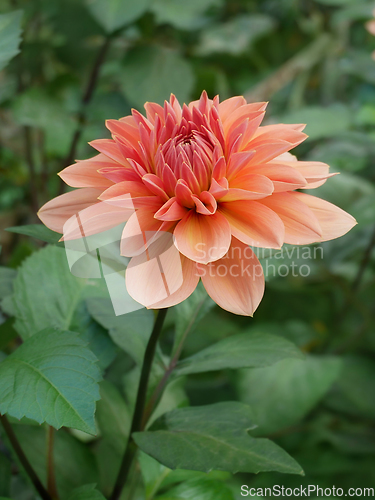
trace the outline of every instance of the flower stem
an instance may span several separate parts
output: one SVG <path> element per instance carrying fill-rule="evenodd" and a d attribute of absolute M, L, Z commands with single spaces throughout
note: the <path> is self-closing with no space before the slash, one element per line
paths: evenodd
<path fill-rule="evenodd" d="M 123 458 L 117 478 L 110 500 L 118 500 L 125 484 L 135 455 L 138 447 L 132 439 L 132 434 L 141 430 L 141 428 L 146 400 L 147 388 L 152 365 L 156 349 L 157 342 L 161 332 L 165 317 L 167 313 L 167 309 L 161 309 L 158 313 L 145 353 L 138 389 L 136 402 L 130 431 L 128 440 Z"/>
<path fill-rule="evenodd" d="M 0 415 L 0 419 L 9 440 L 20 462 L 24 468 L 35 488 L 42 500 L 52 500 L 52 498 L 45 488 L 25 455 L 17 438 L 10 423 L 5 415 Z"/>
<path fill-rule="evenodd" d="M 49 426 L 47 430 L 47 489 L 49 493 L 52 498 L 57 500 L 59 498 L 57 489 L 55 471 L 53 451 L 54 449 L 54 443 L 55 431 L 53 427 Z"/>

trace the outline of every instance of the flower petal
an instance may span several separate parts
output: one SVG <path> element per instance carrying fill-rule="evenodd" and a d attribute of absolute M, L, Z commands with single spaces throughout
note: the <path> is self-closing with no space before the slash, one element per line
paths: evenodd
<path fill-rule="evenodd" d="M 297 192 L 293 193 L 296 198 L 308 206 L 315 215 L 319 222 L 319 224 L 322 230 L 322 235 L 318 241 L 325 241 L 337 238 L 342 236 L 345 234 L 357 224 L 356 220 L 349 214 L 333 204 L 311 195 Z"/>
<path fill-rule="evenodd" d="M 197 213 L 192 209 L 177 225 L 174 232 L 176 246 L 183 255 L 196 262 L 206 263 L 220 259 L 228 250 L 231 240 L 230 226 L 224 216 L 217 212 L 212 215 L 202 215 Z"/>
<path fill-rule="evenodd" d="M 251 248 L 233 237 L 232 243 L 227 254 L 220 260 L 210 263 L 206 266 L 200 265 L 198 266 L 203 284 L 207 292 L 214 301 L 221 307 L 226 310 L 235 314 L 241 315 L 252 316 L 259 304 L 263 296 L 265 284 L 262 266 Z"/>
<path fill-rule="evenodd" d="M 252 174 L 233 179 L 230 183 L 230 187 L 227 194 L 219 200 L 226 202 L 238 200 L 255 200 L 269 196 L 273 193 L 274 187 L 272 181 L 263 175 Z"/>
<path fill-rule="evenodd" d="M 289 193 L 285 192 L 276 194 L 258 201 L 263 204 L 275 212 L 280 217 L 284 224 L 285 228 L 285 232 L 284 243 L 299 245 L 313 243 L 320 240 L 322 232 L 318 219 L 307 205 L 303 203 L 295 196 L 298 193 Z"/>
<path fill-rule="evenodd" d="M 173 243 L 173 235 L 170 233 L 163 233 L 163 235 L 149 247 L 148 251 L 138 256 L 132 258 L 126 270 L 126 283 L 127 289 L 132 298 L 146 307 L 154 309 L 169 307 L 177 304 L 181 302 L 191 295 L 195 289 L 199 281 L 199 276 L 196 268 L 196 264 L 181 254 Z"/>
<path fill-rule="evenodd" d="M 101 187 L 105 188 L 110 186 L 114 183 L 108 179 L 97 170 L 107 167 L 121 167 L 118 163 L 113 161 L 109 158 L 102 154 L 100 154 L 92 158 L 78 161 L 74 164 L 67 167 L 58 174 L 66 184 L 72 187 L 93 187 L 97 188 Z"/>
<path fill-rule="evenodd" d="M 102 191 L 101 189 L 89 188 L 81 188 L 61 195 L 51 200 L 41 207 L 38 213 L 38 216 L 43 223 L 50 229 L 59 233 L 63 233 L 64 225 L 66 221 L 89 206 L 100 203 L 98 199 Z"/>
<path fill-rule="evenodd" d="M 245 200 L 230 202 L 220 203 L 218 211 L 222 213 L 230 224 L 232 235 L 244 243 L 252 246 L 268 248 L 279 248 L 283 245 L 285 228 L 283 223 L 279 216 L 273 211 L 267 207 L 256 201 Z"/>

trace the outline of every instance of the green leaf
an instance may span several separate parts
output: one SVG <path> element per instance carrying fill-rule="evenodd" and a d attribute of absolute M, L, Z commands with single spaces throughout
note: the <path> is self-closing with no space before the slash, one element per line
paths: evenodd
<path fill-rule="evenodd" d="M 17 275 L 17 271 L 11 268 L 3 267 L 5 266 L 0 266 L 0 299 L 2 299 L 12 294 L 13 292 L 13 282 Z"/>
<path fill-rule="evenodd" d="M 272 442 L 263 438 L 257 439 L 250 436 L 248 432 L 256 427 L 249 407 L 237 402 L 227 402 L 206 406 L 178 409 L 166 414 L 153 425 L 156 430 L 137 433 L 133 433 L 134 440 L 141 449 L 167 467 L 173 469 L 186 469 L 207 472 L 214 469 L 228 471 L 233 473 L 242 472 L 276 471 L 286 473 L 303 474 L 302 469 L 287 453 Z"/>
<path fill-rule="evenodd" d="M 174 93 L 181 102 L 189 102 L 191 93 L 194 86 L 194 75 L 190 64 L 177 51 L 154 45 L 156 46 L 140 47 L 129 52 L 126 57 L 123 65 L 124 69 L 120 83 L 127 99 L 135 106 L 142 110 L 145 101 L 153 101 L 163 105 L 164 100 L 169 99 L 171 93 Z"/>
<path fill-rule="evenodd" d="M 263 14 L 255 14 L 251 15 L 241 15 L 225 23 L 207 28 L 203 30 L 200 42 L 196 53 L 201 56 L 206 56 L 215 53 L 227 53 L 233 55 L 238 55 L 248 50 L 249 46 L 259 38 L 273 30 L 274 26 L 274 22 L 272 18 Z"/>
<path fill-rule="evenodd" d="M 215 306 L 215 302 L 209 297 L 202 284 L 200 282 L 193 294 L 174 308 L 175 316 L 175 326 L 176 330 L 174 340 L 174 344 L 172 356 L 176 351 L 181 342 L 183 342 L 188 333 L 194 330 L 197 325 L 210 310 Z"/>
<path fill-rule="evenodd" d="M 109 34 L 131 23 L 141 16 L 147 9 L 151 0 L 86 0 L 86 4 L 90 12 L 96 20 L 105 30 Z"/>
<path fill-rule="evenodd" d="M 132 312 L 125 315 L 116 316 L 110 299 L 98 298 L 94 297 L 86 300 L 88 309 L 93 318 L 101 325 L 109 331 L 109 335 L 116 344 L 126 352 L 138 363 L 142 363 L 144 354 L 148 340 L 152 330 L 154 317 L 152 311 L 144 309 Z"/>
<path fill-rule="evenodd" d="M 4 68 L 13 57 L 19 53 L 19 46 L 21 39 L 21 27 L 22 11 L 18 10 L 12 12 L 0 15 L 0 71 Z"/>
<path fill-rule="evenodd" d="M 30 225 L 11 227 L 6 229 L 7 231 L 18 234 L 29 236 L 47 243 L 54 244 L 58 244 L 62 235 L 51 230 L 42 224 L 30 224 Z M 62 242 L 58 245 L 63 246 Z"/>
<path fill-rule="evenodd" d="M 89 485 L 83 486 L 74 490 L 71 495 L 70 495 L 68 500 L 105 500 L 105 498 L 96 488 L 96 484 L 91 484 Z"/>
<path fill-rule="evenodd" d="M 156 494 L 165 478 L 171 473 L 171 470 L 167 468 L 154 459 L 148 455 L 140 451 L 138 458 L 144 484 L 145 484 L 145 493 L 146 499 L 152 499 Z"/>
<path fill-rule="evenodd" d="M 254 433 L 264 435 L 295 424 L 314 408 L 327 392 L 339 375 L 342 364 L 338 358 L 329 357 L 307 356 L 305 360 L 288 359 L 266 368 L 256 368 L 241 372 L 239 383 L 239 391 L 241 400 L 250 405 L 254 410 L 254 418 L 259 427 Z"/>
<path fill-rule="evenodd" d="M 156 497 L 156 500 L 188 500 L 192 499 L 197 500 L 234 500 L 233 494 L 230 488 L 225 485 L 225 483 L 207 478 L 195 478 L 184 482 L 171 489 L 166 493 L 160 496 Z"/>
<path fill-rule="evenodd" d="M 86 484 L 91 484 L 97 482 L 98 472 L 94 457 L 89 447 L 79 441 L 68 432 L 62 430 L 55 432 L 54 447 L 54 459 L 57 487 L 61 498 L 67 498 L 74 489 Z M 46 452 L 47 448 L 46 439 L 47 434 L 45 426 L 37 426 L 19 425 L 15 424 L 13 427 L 15 433 L 27 457 L 43 483 L 47 485 L 47 459 Z"/>
<path fill-rule="evenodd" d="M 373 397 L 368 397 L 375 392 L 375 364 L 373 360 L 357 356 L 351 356 L 344 359 L 342 374 L 333 387 L 327 399 L 327 404 L 334 409 L 352 415 L 356 415 L 371 419 L 375 418 L 375 402 Z"/>
<path fill-rule="evenodd" d="M 302 108 L 296 111 L 283 116 L 281 121 L 285 123 L 290 123 L 294 124 L 303 123 L 307 124 L 307 125 L 304 131 L 309 137 L 309 139 L 314 140 L 323 138 L 336 136 L 350 128 L 352 121 L 352 113 L 348 107 L 340 104 L 335 104 L 327 107 L 313 106 Z"/>
<path fill-rule="evenodd" d="M 303 358 L 302 352 L 293 344 L 287 340 L 281 337 L 264 333 L 250 332 L 246 332 L 228 337 L 188 358 L 184 359 L 178 363 L 175 371 L 176 375 L 181 375 L 218 370 L 229 368 L 234 369 L 248 367 L 259 367 L 271 365 L 285 358 Z"/>
<path fill-rule="evenodd" d="M 117 449 L 120 454 L 124 452 L 126 441 L 129 433 L 132 415 L 124 399 L 118 389 L 112 384 L 105 380 L 100 383 L 100 394 L 101 398 L 97 404 L 96 416 L 98 424 L 102 437 L 110 442 L 113 447 Z"/>
<path fill-rule="evenodd" d="M 13 308 L 16 318 L 15 327 L 24 340 L 28 338 L 38 331 L 51 326 L 65 330 L 69 329 L 76 308 L 81 299 L 82 292 L 87 282 L 72 275 L 70 271 L 64 249 L 54 246 L 47 246 L 25 259 L 18 270 L 18 274 L 14 282 Z"/>
<path fill-rule="evenodd" d="M 1 453 L 0 454 L 0 495 L 9 495 L 10 493 L 12 471 L 11 473 L 12 464 L 10 460 Z M 0 499 L 1 500 L 1 496 Z"/>
<path fill-rule="evenodd" d="M 201 17 L 208 8 L 221 6 L 223 0 L 189 0 L 189 2 L 179 2 L 175 0 L 154 0 L 151 5 L 150 9 L 155 14 L 157 23 L 168 23 L 180 29 L 196 30 L 200 28 L 205 24 L 206 20 L 205 18 Z"/>
<path fill-rule="evenodd" d="M 100 374 L 95 357 L 76 333 L 49 328 L 38 333 L 26 341 L 0 364 L 0 413 L 7 413 L 19 419 L 25 416 L 35 420 L 40 423 L 45 422 L 58 429 L 63 426 L 75 428 L 94 435 L 96 431 L 94 418 L 95 408 L 95 403 L 99 398 L 99 386 Z"/>

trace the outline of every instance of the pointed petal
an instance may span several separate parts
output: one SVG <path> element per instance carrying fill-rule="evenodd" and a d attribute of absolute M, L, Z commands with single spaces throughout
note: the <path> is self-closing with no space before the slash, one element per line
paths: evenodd
<path fill-rule="evenodd" d="M 206 266 L 199 264 L 199 269 L 204 287 L 212 299 L 221 307 L 226 310 L 235 314 L 241 315 L 252 316 L 259 304 L 263 296 L 265 287 L 263 271 L 260 263 L 252 249 L 233 237 L 231 246 L 227 254 L 221 259 L 211 263 Z"/>
<path fill-rule="evenodd" d="M 253 165 L 246 171 L 250 173 L 263 175 L 267 177 L 272 181 L 274 188 L 274 193 L 279 192 L 291 191 L 297 189 L 303 188 L 307 186 L 307 183 L 304 177 L 298 170 L 293 167 L 270 162 L 262 165 Z M 242 175 L 234 180 L 240 182 L 242 181 Z"/>
<path fill-rule="evenodd" d="M 101 189 L 89 188 L 81 188 L 61 195 L 51 200 L 41 207 L 38 213 L 38 216 L 43 223 L 50 229 L 59 233 L 63 233 L 64 225 L 69 218 L 90 206 L 99 203 L 98 197 L 99 197 L 102 191 Z"/>
<path fill-rule="evenodd" d="M 322 235 L 319 241 L 325 241 L 337 238 L 342 236 L 345 234 L 357 224 L 356 220 L 349 214 L 333 204 L 314 196 L 297 192 L 293 194 L 297 199 L 305 204 L 310 208 L 317 218 L 322 231 Z"/>
<path fill-rule="evenodd" d="M 267 198 L 258 201 L 263 204 L 275 212 L 280 217 L 284 224 L 285 228 L 285 232 L 284 243 L 300 245 L 313 243 L 320 240 L 322 232 L 318 219 L 307 205 L 301 202 L 295 195 L 297 193 L 289 193 L 285 192 L 275 194 Z"/>
<path fill-rule="evenodd" d="M 100 154 L 92 158 L 78 161 L 74 164 L 67 167 L 58 174 L 66 184 L 72 187 L 94 187 L 96 188 L 103 187 L 103 189 L 112 185 L 112 182 L 100 173 L 99 170 L 106 167 L 121 167 L 118 163 L 113 161 L 109 158 L 102 154 Z"/>
<path fill-rule="evenodd" d="M 120 150 L 117 144 L 114 140 L 110 139 L 98 139 L 88 143 L 95 149 L 109 158 L 113 160 L 121 165 L 128 165 L 128 163 L 123 155 Z"/>
<path fill-rule="evenodd" d="M 166 202 L 154 215 L 155 219 L 166 221 L 176 221 L 180 220 L 187 214 L 188 210 L 184 207 L 177 201 L 176 197 L 173 197 Z"/>
<path fill-rule="evenodd" d="M 176 246 L 183 255 L 196 262 L 206 263 L 220 259 L 227 252 L 230 245 L 231 238 L 230 227 L 225 217 L 217 212 L 208 216 L 199 214 L 192 210 L 177 224 L 174 233 Z"/>
<path fill-rule="evenodd" d="M 281 219 L 274 211 L 256 201 L 244 200 L 225 203 L 220 203 L 218 211 L 224 215 L 230 225 L 233 236 L 246 244 L 258 247 L 271 248 L 280 248 L 284 240 L 284 225 Z"/>
<path fill-rule="evenodd" d="M 255 175 L 242 176 L 241 178 L 236 178 L 230 183 L 230 187 L 227 194 L 219 200 L 226 202 L 240 200 L 255 200 L 269 196 L 273 193 L 274 187 L 272 181 L 265 176 L 253 174 Z"/>
<path fill-rule="evenodd" d="M 146 307 L 154 309 L 168 307 L 178 304 L 190 296 L 195 289 L 199 280 L 199 276 L 196 268 L 196 264 L 180 254 L 173 242 L 173 236 L 169 233 L 163 233 L 163 236 L 153 243 L 147 251 L 138 256 L 132 258 L 126 270 L 126 283 L 127 289 L 132 298 Z"/>

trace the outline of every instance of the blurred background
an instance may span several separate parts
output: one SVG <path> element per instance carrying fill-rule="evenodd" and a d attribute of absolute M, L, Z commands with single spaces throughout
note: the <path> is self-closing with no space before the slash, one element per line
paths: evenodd
<path fill-rule="evenodd" d="M 375 39 L 365 28 L 375 3 L 358 0 L 124 0 L 1 0 L 0 14 L 23 10 L 9 19 L 0 17 L 0 30 L 9 29 L 10 37 L 19 37 L 19 23 L 22 29 L 20 51 L 0 74 L 0 226 L 6 228 L 37 223 L 36 211 L 43 203 L 66 190 L 56 174 L 76 159 L 84 159 L 94 154 L 87 141 L 110 136 L 103 123 L 129 114 L 132 106 L 142 111 L 145 101 L 163 102 L 172 91 L 182 102 L 197 99 L 204 88 L 211 98 L 218 93 L 221 99 L 243 94 L 248 101 L 269 100 L 266 122 L 305 123 L 309 139 L 293 152 L 301 159 L 328 162 L 332 171 L 342 173 L 312 192 L 351 213 L 359 223 L 347 236 L 323 244 L 321 253 L 280 258 L 264 255 L 263 263 L 309 265 L 309 272 L 268 275 L 265 296 L 253 319 L 236 317 L 214 307 L 187 339 L 184 355 L 189 355 L 230 334 L 253 329 L 287 337 L 308 354 L 307 362 L 287 361 L 268 368 L 219 372 L 190 376 L 169 392 L 175 405 L 197 405 L 226 400 L 239 400 L 253 405 L 259 427 L 257 434 L 273 438 L 304 467 L 306 478 L 268 473 L 257 476 L 218 474 L 213 478 L 226 484 L 215 499 L 241 498 L 239 484 L 255 486 L 314 484 L 346 488 L 375 486 L 375 191 L 375 62 L 372 58 Z M 103 492 L 110 490 L 105 454 L 111 449 L 107 442 L 83 444 L 84 439 L 77 435 L 60 444 L 57 471 L 61 485 L 83 479 L 63 470 L 69 458 L 85 462 L 85 482 L 98 482 Z M 1 233 L 1 265 L 14 270 L 44 243 L 18 231 Z M 123 378 L 129 366 L 116 351 L 107 367 L 107 379 L 120 398 L 124 391 Z M 12 326 L 12 319 L 5 313 L 1 315 L 0 348 L 7 354 L 18 342 Z M 212 499 L 187 492 L 184 481 L 194 478 L 181 475 L 168 482 L 180 488 L 173 498 Z M 30 452 L 42 445 L 34 427 L 20 432 Z M 16 500 L 34 499 L 22 480 L 15 478 L 12 492 Z M 170 349 L 174 315 L 172 311 L 163 339 L 165 350 Z M 153 466 L 145 459 L 142 466 L 146 483 Z"/>

